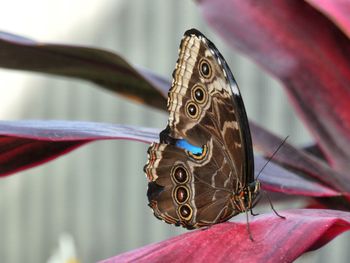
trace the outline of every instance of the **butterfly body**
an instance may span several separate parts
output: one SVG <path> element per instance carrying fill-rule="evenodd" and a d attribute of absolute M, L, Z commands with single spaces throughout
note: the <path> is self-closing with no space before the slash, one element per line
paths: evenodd
<path fill-rule="evenodd" d="M 168 107 L 169 115 L 168 126 L 160 134 L 160 142 L 152 144 L 148 151 L 148 161 L 144 169 L 149 180 L 148 195 L 149 203 L 156 217 L 172 224 L 181 225 L 189 229 L 202 227 L 226 221 L 237 214 L 251 210 L 260 188 L 259 182 L 254 180 L 254 166 L 252 145 L 248 122 L 240 92 L 231 72 L 224 59 L 215 46 L 205 36 L 195 29 L 191 29 L 185 33 L 180 45 L 179 56 L 173 76 L 172 86 L 168 95 Z"/>

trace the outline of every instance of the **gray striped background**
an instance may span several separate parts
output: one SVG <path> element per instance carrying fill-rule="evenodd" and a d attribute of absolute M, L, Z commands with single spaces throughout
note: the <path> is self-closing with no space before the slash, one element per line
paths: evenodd
<path fill-rule="evenodd" d="M 0 262 L 24 262 L 33 263 L 46 261 L 58 245 L 59 236 L 66 231 L 74 238 L 78 257 L 82 262 L 92 262 L 178 234 L 185 231 L 165 224 L 155 219 L 148 208 L 145 195 L 147 183 L 142 171 L 146 158 L 147 145 L 128 141 L 105 141 L 86 146 L 45 165 L 0 180 Z M 210 38 L 222 52 L 230 66 L 242 91 L 249 117 L 283 137 L 290 134 L 290 141 L 297 144 L 309 142 L 310 137 L 287 103 L 286 95 L 277 82 L 263 73 L 253 64 L 227 47 L 210 29 L 201 18 L 194 4 L 189 1 L 175 1 L 153 0 L 149 1 L 123 0 L 107 6 L 87 24 L 81 24 L 67 30 L 67 39 L 71 38 L 73 42 L 108 49 L 118 53 L 134 64 L 141 65 L 170 78 L 177 56 L 178 45 L 184 31 L 192 27 L 198 28 Z M 162 129 L 166 124 L 167 117 L 165 113 L 140 106 L 124 100 L 91 84 L 77 80 L 26 73 L 17 73 L 1 70 L 1 74 L 15 74 L 28 76 L 24 91 L 16 104 L 9 108 L 6 119 L 55 119 L 97 121 L 155 127 Z M 324 250 L 303 257 L 299 262 L 328 262 L 330 256 L 338 262 L 346 262 L 346 255 L 342 250 L 345 246 L 344 238 L 339 238 Z M 1 96 L 0 101 L 5 101 L 7 97 Z"/>

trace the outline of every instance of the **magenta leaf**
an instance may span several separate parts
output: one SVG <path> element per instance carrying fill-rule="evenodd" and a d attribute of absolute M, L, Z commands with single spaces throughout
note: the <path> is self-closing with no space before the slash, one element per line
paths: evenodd
<path fill-rule="evenodd" d="M 121 57 L 111 52 L 93 48 L 64 45 L 58 45 L 39 43 L 23 37 L 3 32 L 0 32 L 0 67 L 13 69 L 26 70 L 78 78 L 91 81 L 112 92 L 116 92 L 133 100 L 139 102 L 161 109 L 166 109 L 166 102 L 165 97 L 170 86 L 165 87 L 161 86 L 166 82 L 161 78 L 156 76 L 149 71 L 141 70 L 137 70 Z"/>
<path fill-rule="evenodd" d="M 316 157 L 324 161 L 326 161 L 326 159 L 321 150 L 317 144 L 311 144 L 304 146 L 303 149 L 304 150 L 308 153 L 311 154 Z"/>
<path fill-rule="evenodd" d="M 23 121 L 0 121 L 0 133 L 1 135 L 49 141 L 69 141 L 84 140 L 89 141 L 94 140 L 117 139 L 122 139 L 146 142 L 150 142 L 157 141 L 159 136 L 159 131 L 155 129 L 126 125 L 104 123 L 100 123 L 77 121 L 61 121 L 53 120 L 49 121 L 37 120 L 25 120 Z"/>
<path fill-rule="evenodd" d="M 324 13 L 327 16 L 335 22 L 350 38 L 350 3 L 349 1 L 339 0 L 334 0 L 330 1 L 326 0 L 306 0 L 306 2 L 308 2 L 317 9 Z"/>
<path fill-rule="evenodd" d="M 245 220 L 224 223 L 211 226 L 209 229 L 192 231 L 161 242 L 149 245 L 100 262 L 102 263 L 121 262 L 292 262 L 305 252 L 316 249 L 325 244 L 341 233 L 350 229 L 350 213 L 331 210 L 303 209 L 297 209 L 293 210 L 280 211 L 287 219 L 282 219 L 271 213 L 258 216 L 250 221 L 250 226 L 254 242 L 249 239 Z"/>
<path fill-rule="evenodd" d="M 26 169 L 36 166 L 56 158 L 57 157 L 75 149 L 76 148 L 88 142 L 89 141 L 84 140 L 80 141 L 60 141 L 52 142 L 21 138 L 15 138 L 7 136 L 0 136 L 0 176 L 5 176 Z"/>
<path fill-rule="evenodd" d="M 336 171 L 327 165 L 324 161 L 305 151 L 297 148 L 290 144 L 286 141 L 274 157 L 273 161 L 294 169 L 329 186 L 333 189 L 337 189 L 340 193 L 341 191 L 345 196 L 349 196 L 350 190 L 350 177 Z M 250 125 L 255 149 L 259 149 L 270 157 L 283 140 L 279 138 L 271 133 L 251 122 Z"/>
<path fill-rule="evenodd" d="M 155 129 L 131 126 L 101 123 L 66 121 L 0 121 L 0 176 L 4 176 L 25 169 L 44 163 L 87 143 L 99 140 L 131 140 L 149 143 L 158 141 L 159 135 L 159 131 Z M 335 191 L 314 180 L 302 177 L 272 163 L 266 167 L 261 175 L 262 187 L 271 191 L 305 196 L 322 197 L 335 197 L 340 195 L 339 191 Z M 256 167 L 256 174 L 267 161 L 260 157 L 255 157 Z"/>
<path fill-rule="evenodd" d="M 114 139 L 118 139 L 139 141 L 148 143 L 158 140 L 158 136 L 159 132 L 149 128 L 111 124 L 86 122 L 60 121 L 0 121 L 0 176 L 8 175 L 43 163 L 51 160 L 89 142 L 99 140 Z"/>
<path fill-rule="evenodd" d="M 270 162 L 264 169 L 259 177 L 263 189 L 270 191 L 302 196 L 325 197 L 332 197 L 341 196 L 341 193 L 331 189 L 331 188 L 325 186 L 318 181 L 308 177 L 302 177 L 282 167 Z M 256 155 L 254 159 L 255 163 L 255 177 L 257 177 L 259 172 L 262 167 L 266 164 L 267 160 Z"/>
<path fill-rule="evenodd" d="M 284 84 L 294 104 L 315 137 L 330 163 L 335 168 L 346 173 L 350 168 L 350 147 L 346 147 L 350 142 L 350 107 L 348 107 L 350 99 L 349 87 L 350 79 L 350 40 L 334 23 L 317 10 L 304 1 L 285 1 L 273 0 L 261 1 L 249 0 L 245 1 L 235 0 L 197 0 L 198 4 L 202 13 L 212 27 L 232 46 L 247 54 L 275 76 Z"/>

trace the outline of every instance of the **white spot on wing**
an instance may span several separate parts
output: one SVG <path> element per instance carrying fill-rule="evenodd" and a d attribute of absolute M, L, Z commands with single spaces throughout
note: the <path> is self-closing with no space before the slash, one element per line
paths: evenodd
<path fill-rule="evenodd" d="M 231 86 L 232 92 L 236 95 L 240 96 L 240 93 L 238 89 L 237 84 L 236 86 L 235 84 Z"/>

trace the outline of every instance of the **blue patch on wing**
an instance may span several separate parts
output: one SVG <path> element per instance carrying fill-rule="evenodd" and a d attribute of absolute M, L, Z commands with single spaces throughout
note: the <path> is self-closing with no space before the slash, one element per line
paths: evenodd
<path fill-rule="evenodd" d="M 181 148 L 191 152 L 191 153 L 196 155 L 200 155 L 204 152 L 203 151 L 202 147 L 195 146 L 191 144 L 187 141 L 184 139 L 180 139 L 176 141 L 176 146 L 177 146 Z"/>

